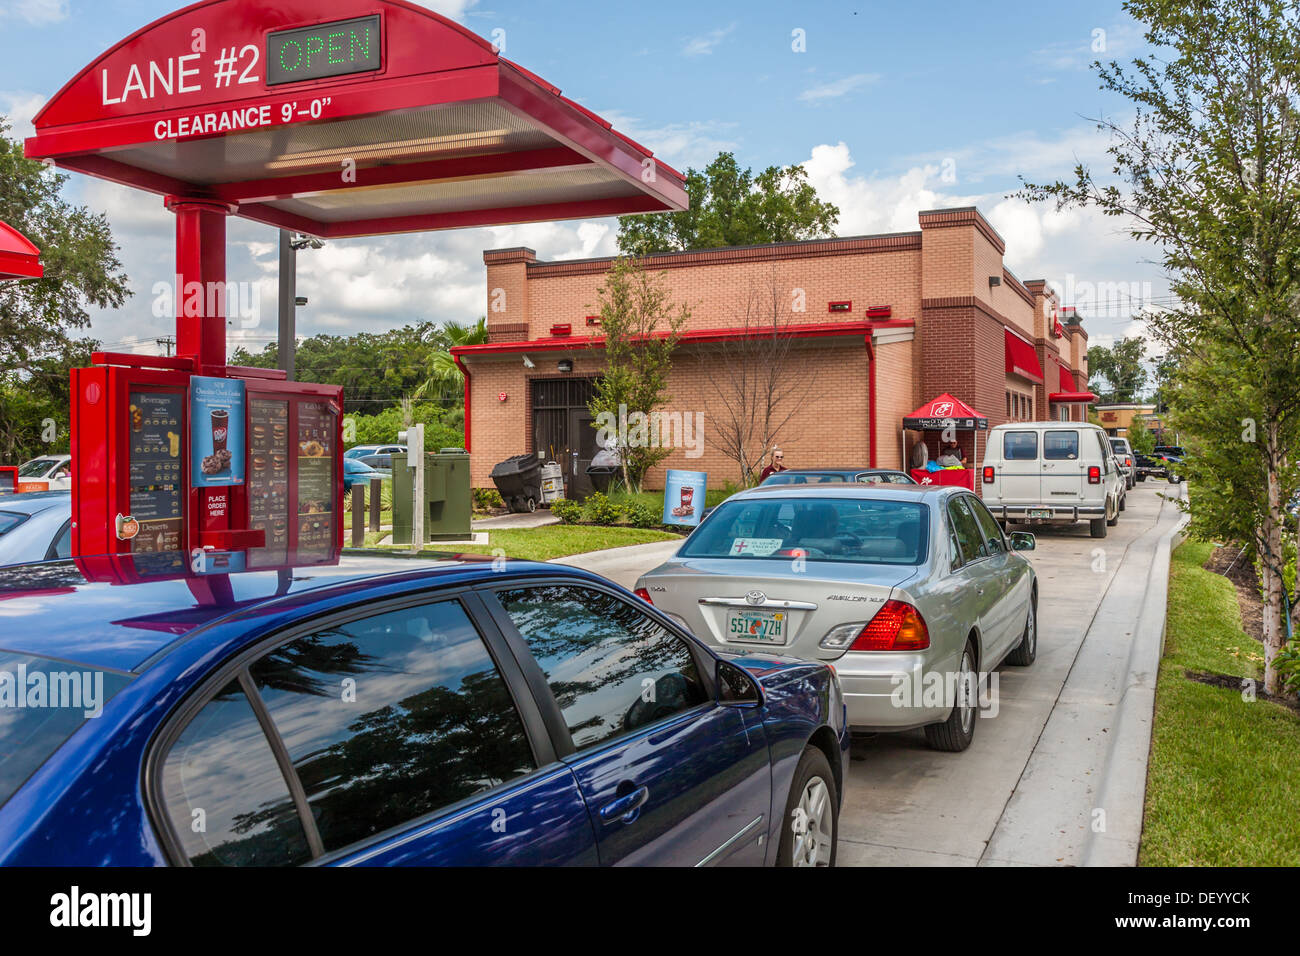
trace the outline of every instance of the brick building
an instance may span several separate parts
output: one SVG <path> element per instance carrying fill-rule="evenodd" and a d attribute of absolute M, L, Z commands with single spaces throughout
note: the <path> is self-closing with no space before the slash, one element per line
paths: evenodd
<path fill-rule="evenodd" d="M 707 471 L 712 485 L 738 479 L 737 468 L 710 438 L 710 421 L 724 417 L 720 365 L 729 344 L 756 326 L 745 315 L 747 302 L 777 302 L 791 338 L 786 366 L 809 391 L 779 439 L 789 467 L 870 465 L 901 468 L 914 442 L 929 436 L 903 431 L 900 419 L 928 399 L 948 391 L 988 417 L 990 427 L 1008 420 L 1085 419 L 1087 334 L 1043 280 L 1022 282 L 1003 266 L 1004 241 L 974 207 L 921 212 L 917 232 L 659 254 L 643 260 L 644 268 L 663 274 L 674 301 L 687 304 L 692 314 L 674 356 L 668 413 L 703 414 L 703 441 L 691 449 L 676 448 L 664 466 Z M 542 262 L 526 247 L 485 251 L 489 342 L 453 350 L 466 378 L 467 437 L 475 486 L 490 485 L 489 470 L 502 458 L 528 451 L 560 460 L 583 488 L 585 464 L 595 449 L 595 432 L 585 406 L 591 383 L 603 368 L 597 294 L 612 260 L 607 258 Z M 648 487 L 662 487 L 661 469 L 648 476 Z M 973 457 L 972 435 L 959 438 Z"/>

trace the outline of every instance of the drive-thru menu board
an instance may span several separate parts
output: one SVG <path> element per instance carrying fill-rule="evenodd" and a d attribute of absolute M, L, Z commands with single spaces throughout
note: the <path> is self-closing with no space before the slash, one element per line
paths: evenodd
<path fill-rule="evenodd" d="M 297 533 L 298 552 L 302 554 L 331 551 L 334 540 L 334 461 L 337 426 L 334 415 L 326 402 L 298 402 L 297 415 Z"/>
<path fill-rule="evenodd" d="M 249 550 L 247 562 L 249 567 L 277 566 L 285 563 L 289 544 L 289 512 L 288 508 L 289 476 L 289 401 L 254 398 L 249 401 L 249 455 L 248 468 L 249 524 L 252 529 L 265 531 L 265 547 Z"/>
<path fill-rule="evenodd" d="M 130 391 L 128 412 L 129 460 L 129 514 L 117 516 L 116 534 L 121 539 L 130 539 L 132 553 L 157 553 L 165 556 L 168 565 L 179 564 L 183 528 L 182 499 L 184 480 L 181 457 L 185 396 L 181 391 Z"/>

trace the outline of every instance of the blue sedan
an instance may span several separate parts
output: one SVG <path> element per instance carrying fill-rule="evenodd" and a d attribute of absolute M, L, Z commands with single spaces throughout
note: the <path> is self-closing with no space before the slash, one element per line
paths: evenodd
<path fill-rule="evenodd" d="M 341 567 L 262 571 L 115 586 L 87 582 L 70 561 L 6 570 L 0 578 L 5 637 L 0 640 L 0 863 L 8 865 L 488 865 L 621 864 L 833 865 L 849 738 L 839 680 L 826 664 L 711 650 L 634 595 L 587 571 L 545 564 L 453 556 L 417 569 L 394 559 L 345 558 Z"/>
<path fill-rule="evenodd" d="M 350 491 L 357 485 L 364 485 L 368 486 L 371 479 L 388 477 L 383 473 L 377 470 L 361 460 L 353 458 L 343 458 L 345 491 Z"/>

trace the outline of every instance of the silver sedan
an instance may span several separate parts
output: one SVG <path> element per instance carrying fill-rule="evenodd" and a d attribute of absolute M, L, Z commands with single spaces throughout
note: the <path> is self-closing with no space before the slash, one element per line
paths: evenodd
<path fill-rule="evenodd" d="M 1037 582 L 1032 566 L 1018 551 L 1034 549 L 1034 535 L 1019 532 L 1008 536 L 976 496 L 961 488 L 839 485 L 759 487 L 729 498 L 695 529 L 672 559 L 640 578 L 636 592 L 715 647 L 743 654 L 756 649 L 833 663 L 844 692 L 850 725 L 857 731 L 899 731 L 923 726 L 930 745 L 941 750 L 964 751 L 973 737 L 978 708 L 989 704 L 986 676 L 1003 662 L 1030 665 L 1036 656 Z"/>

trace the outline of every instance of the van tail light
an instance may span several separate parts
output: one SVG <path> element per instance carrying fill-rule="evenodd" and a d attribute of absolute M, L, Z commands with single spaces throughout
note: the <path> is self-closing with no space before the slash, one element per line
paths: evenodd
<path fill-rule="evenodd" d="M 930 645 L 928 630 L 923 618 L 916 608 L 904 601 L 890 600 L 884 604 L 876 615 L 862 630 L 850 648 L 854 651 L 906 651 L 927 649 Z"/>
<path fill-rule="evenodd" d="M 1088 484 L 1101 484 L 1101 470 L 1099 466 L 1090 466 L 1088 470 Z"/>
<path fill-rule="evenodd" d="M 634 592 L 635 595 L 648 603 L 653 605 L 653 602 L 647 588 L 636 588 Z"/>
<path fill-rule="evenodd" d="M 994 476 L 995 472 L 993 466 L 983 466 L 982 479 L 984 484 L 990 484 L 994 482 Z"/>
<path fill-rule="evenodd" d="M 1130 457 L 1126 457 L 1125 462 L 1126 467 L 1133 467 L 1133 459 Z"/>

